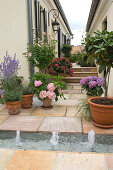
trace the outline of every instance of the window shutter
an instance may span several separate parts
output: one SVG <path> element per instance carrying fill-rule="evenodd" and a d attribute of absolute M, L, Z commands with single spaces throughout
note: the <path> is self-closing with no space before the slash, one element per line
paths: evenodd
<path fill-rule="evenodd" d="M 44 32 L 48 33 L 47 32 L 47 10 L 46 12 L 45 7 L 43 11 L 43 15 L 44 27 Z"/>
<path fill-rule="evenodd" d="M 66 35 L 64 35 L 64 44 L 66 44 Z"/>
<path fill-rule="evenodd" d="M 39 32 L 41 32 L 41 17 L 40 8 L 40 4 L 38 0 L 35 0 L 35 16 L 36 30 L 36 39 L 38 36 Z"/>
<path fill-rule="evenodd" d="M 61 28 L 59 28 L 58 33 L 58 56 L 60 59 L 61 53 Z"/>

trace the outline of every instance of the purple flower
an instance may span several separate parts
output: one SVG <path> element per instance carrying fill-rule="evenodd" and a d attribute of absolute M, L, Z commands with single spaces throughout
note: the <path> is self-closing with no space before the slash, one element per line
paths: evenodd
<path fill-rule="evenodd" d="M 89 76 L 87 77 L 88 81 L 93 81 L 94 79 L 94 77 L 93 76 Z"/>
<path fill-rule="evenodd" d="M 0 89 L 0 95 L 2 95 L 3 97 L 5 90 L 6 89 Z"/>
<path fill-rule="evenodd" d="M 97 81 L 98 86 L 103 86 L 104 84 L 104 78 L 98 78 Z"/>
<path fill-rule="evenodd" d="M 84 78 L 83 77 L 80 81 L 80 84 L 83 85 L 85 85 L 88 81 L 87 77 Z"/>
<path fill-rule="evenodd" d="M 19 62 L 20 61 L 16 60 L 16 55 L 15 53 L 14 58 L 10 57 L 6 51 L 6 56 L 4 56 L 4 60 L 0 65 L 0 77 L 2 80 L 7 78 L 13 75 L 17 75 L 18 71 L 17 73 L 18 69 Z"/>
<path fill-rule="evenodd" d="M 96 81 L 90 81 L 89 84 L 89 88 L 93 88 L 96 87 L 97 83 Z"/>

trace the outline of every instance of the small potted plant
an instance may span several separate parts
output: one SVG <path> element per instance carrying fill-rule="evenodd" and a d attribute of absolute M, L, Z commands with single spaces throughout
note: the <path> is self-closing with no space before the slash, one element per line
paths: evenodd
<path fill-rule="evenodd" d="M 20 100 L 21 102 L 22 91 L 22 87 L 19 83 L 16 76 L 10 76 L 9 78 L 5 79 L 4 80 L 2 86 L 2 87 L 4 90 L 3 99 L 4 103 L 6 106 L 8 110 L 8 113 L 12 115 L 18 114 L 20 111 L 21 107 L 21 103 Z"/>
<path fill-rule="evenodd" d="M 28 84 L 24 84 L 22 90 L 22 98 L 21 102 L 22 108 L 27 109 L 32 107 L 33 97 L 33 91 L 32 87 Z"/>
<path fill-rule="evenodd" d="M 103 88 L 102 88 L 104 84 L 104 78 L 99 78 L 95 76 L 87 76 L 89 77 L 85 77 L 80 80 L 80 84 L 81 84 L 83 90 L 86 90 L 87 99 L 88 98 L 96 96 L 102 96 L 103 92 Z"/>
<path fill-rule="evenodd" d="M 65 90 L 66 89 L 65 84 L 65 82 L 61 81 L 62 77 L 59 76 L 53 77 L 47 74 L 43 74 L 38 73 L 34 74 L 31 82 L 32 87 L 33 85 L 33 90 L 34 92 L 37 96 L 43 103 L 43 107 L 46 108 L 50 108 L 52 107 L 51 103 L 54 98 L 57 102 L 59 96 L 64 98 L 64 96 L 62 90 Z"/>
<path fill-rule="evenodd" d="M 87 53 L 89 57 L 89 59 L 94 60 L 95 60 L 97 65 L 99 65 L 99 73 L 105 72 L 104 73 L 105 77 L 104 75 L 105 82 L 104 80 L 105 96 L 103 97 L 98 97 L 90 98 L 88 101 L 88 102 L 90 106 L 91 112 L 93 119 L 93 124 L 99 127 L 105 128 L 109 128 L 113 127 L 113 99 L 112 97 L 108 97 L 107 95 L 109 83 L 110 73 L 112 67 L 113 69 L 113 31 L 109 32 L 105 30 L 101 31 L 103 32 L 97 31 L 95 32 L 95 36 L 92 37 L 88 34 L 85 40 L 85 50 Z"/>

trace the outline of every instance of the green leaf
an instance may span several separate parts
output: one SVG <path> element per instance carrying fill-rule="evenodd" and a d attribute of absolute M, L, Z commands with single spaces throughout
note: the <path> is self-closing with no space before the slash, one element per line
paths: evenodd
<path fill-rule="evenodd" d="M 100 65 L 99 69 L 99 73 L 103 73 L 101 72 L 105 70 L 105 66 L 104 65 Z"/>

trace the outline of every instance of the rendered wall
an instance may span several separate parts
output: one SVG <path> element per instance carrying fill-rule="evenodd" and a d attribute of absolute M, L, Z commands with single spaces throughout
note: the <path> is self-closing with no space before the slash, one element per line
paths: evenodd
<path fill-rule="evenodd" d="M 90 29 L 89 32 L 92 35 L 94 35 L 94 31 L 98 30 L 102 31 L 102 25 L 105 18 L 107 17 L 107 30 L 109 31 L 113 31 L 113 1 L 109 0 L 103 0 L 101 5 L 97 11 L 94 18 Z M 108 92 L 108 96 L 113 97 L 113 69 L 111 69 L 110 77 L 109 88 Z M 104 75 L 102 74 L 100 75 L 98 75 L 102 77 Z"/>
<path fill-rule="evenodd" d="M 25 79 L 28 79 L 29 75 L 29 64 L 26 59 L 26 58 L 23 57 L 23 54 L 26 50 L 28 39 L 28 26 L 27 7 L 27 1 L 25 0 L 1 0 L 0 3 L 0 62 L 3 58 L 3 57 L 6 53 L 7 50 L 10 55 L 10 56 L 14 56 L 15 52 L 18 60 L 19 59 L 20 62 L 19 67 L 19 75 L 24 76 Z"/>

